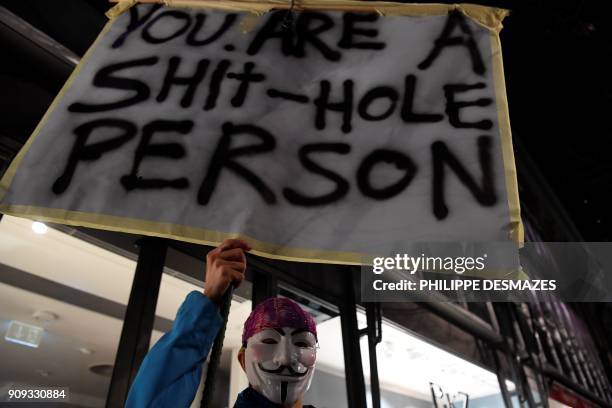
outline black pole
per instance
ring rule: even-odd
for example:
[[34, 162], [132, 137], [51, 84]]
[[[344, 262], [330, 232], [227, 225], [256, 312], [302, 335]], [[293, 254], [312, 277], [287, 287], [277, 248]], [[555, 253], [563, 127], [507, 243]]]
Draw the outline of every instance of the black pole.
[[339, 301], [339, 305], [344, 355], [346, 384], [347, 390], [348, 406], [352, 408], [367, 408], [365, 383], [359, 341], [360, 336], [359, 332], [356, 314], [356, 307], [353, 276], [352, 270], [348, 269], [345, 271], [338, 271], [344, 278], [345, 295]]
[[370, 370], [370, 386], [373, 408], [380, 408], [380, 389], [378, 373], [376, 347], [378, 343], [382, 340], [381, 334], [381, 323], [379, 314], [380, 310], [379, 306], [375, 303], [366, 303], [366, 312], [367, 322], [369, 354]]
[[276, 297], [278, 294], [278, 282], [276, 278], [267, 273], [259, 271], [255, 268], [251, 268], [252, 274], [252, 310], [261, 302], [271, 297]]
[[167, 240], [153, 237], [145, 237], [136, 242], [140, 247], [140, 251], [124, 321], [106, 402], [106, 408], [118, 408], [124, 406], [130, 386], [149, 348], [155, 313], [167, 249]]
[[233, 286], [230, 286], [223, 296], [220, 311], [223, 322], [213, 344], [208, 365], [201, 403], [201, 408], [212, 408], [211, 404], [213, 400], [214, 392], [214, 384], [220, 361], [227, 323], [230, 308], [234, 290]]
[[[506, 385], [506, 376], [498, 354], [498, 350], [494, 349], [489, 349], [491, 352], [491, 354], [495, 368], [496, 373], [498, 382], [500, 387], [501, 395], [504, 402], [504, 406], [507, 408], [512, 408], [513, 406], [512, 400]], [[543, 399], [548, 397], [543, 395], [542, 398]], [[486, 347], [490, 347], [488, 344]]]

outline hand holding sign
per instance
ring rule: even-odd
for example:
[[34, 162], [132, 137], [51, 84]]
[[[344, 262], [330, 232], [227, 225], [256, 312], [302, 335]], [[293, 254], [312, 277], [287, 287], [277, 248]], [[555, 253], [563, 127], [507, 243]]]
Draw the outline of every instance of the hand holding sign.
[[252, 248], [245, 242], [238, 239], [227, 239], [216, 248], [207, 254], [205, 282], [204, 294], [211, 300], [219, 306], [223, 295], [230, 286], [238, 287], [244, 278], [244, 274], [246, 270], [246, 259], [244, 251], [248, 251]]

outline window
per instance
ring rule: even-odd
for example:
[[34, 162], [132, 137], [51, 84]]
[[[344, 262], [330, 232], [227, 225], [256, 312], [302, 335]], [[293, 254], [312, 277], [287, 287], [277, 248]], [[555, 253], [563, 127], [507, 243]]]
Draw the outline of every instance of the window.
[[[434, 395], [439, 406], [450, 405], [457, 407], [467, 406], [466, 402], [469, 398], [469, 406], [473, 408], [503, 408], [504, 404], [496, 374], [473, 363], [467, 361], [427, 341], [422, 338], [383, 319], [382, 328], [382, 341], [377, 347], [377, 359], [381, 398], [381, 408], [431, 407]], [[361, 341], [362, 359], [367, 383], [369, 383], [369, 366], [367, 337], [363, 337]], [[365, 313], [358, 312], [360, 327], [366, 327]], [[367, 402], [371, 404], [371, 396]]]
[[[2, 366], [0, 373], [0, 389], [44, 387], [68, 387], [71, 405], [86, 407], [104, 407], [114, 361], [135, 268], [135, 261], [96, 246], [55, 229], [23, 219], [5, 215], [0, 222], [0, 359]], [[7, 393], [0, 393], [3, 398]]]

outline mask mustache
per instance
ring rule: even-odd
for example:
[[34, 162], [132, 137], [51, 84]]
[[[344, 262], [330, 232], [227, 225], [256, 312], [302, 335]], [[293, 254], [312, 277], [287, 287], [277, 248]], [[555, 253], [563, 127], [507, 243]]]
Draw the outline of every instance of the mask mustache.
[[282, 365], [278, 367], [279, 368], [272, 370], [266, 369], [261, 365], [263, 364], [259, 363], [258, 366], [261, 370], [267, 373], [272, 374], [282, 374], [285, 369], [289, 371], [289, 376], [296, 377], [301, 377], [305, 376], [308, 372], [308, 368], [304, 373], [300, 373], [296, 371], [290, 366]]

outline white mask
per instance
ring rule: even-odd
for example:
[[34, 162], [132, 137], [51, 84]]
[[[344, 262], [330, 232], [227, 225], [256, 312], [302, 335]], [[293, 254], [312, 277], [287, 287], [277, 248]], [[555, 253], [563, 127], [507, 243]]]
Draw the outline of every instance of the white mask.
[[286, 406], [292, 406], [297, 400], [301, 399], [310, 386], [315, 367], [316, 353], [316, 338], [311, 332], [288, 327], [284, 327], [280, 329], [266, 329], [250, 337], [247, 343], [245, 354], [245, 367], [248, 380], [253, 388], [272, 402]]

